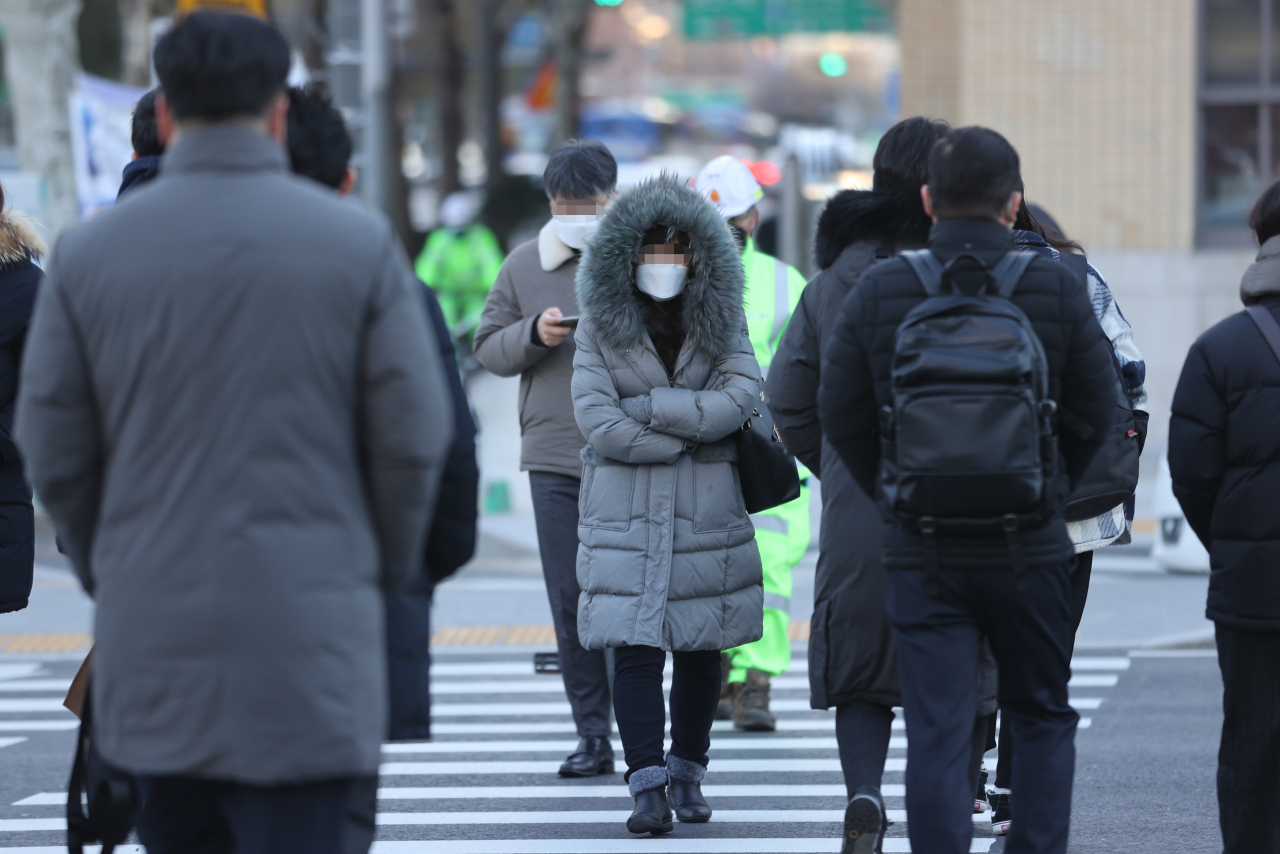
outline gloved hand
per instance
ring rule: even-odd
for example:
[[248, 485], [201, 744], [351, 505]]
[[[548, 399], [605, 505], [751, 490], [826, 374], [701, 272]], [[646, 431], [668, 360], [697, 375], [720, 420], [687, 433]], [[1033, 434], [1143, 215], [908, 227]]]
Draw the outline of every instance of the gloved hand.
[[652, 402], [649, 394], [635, 397], [620, 399], [620, 407], [629, 418], [648, 425], [652, 419]]

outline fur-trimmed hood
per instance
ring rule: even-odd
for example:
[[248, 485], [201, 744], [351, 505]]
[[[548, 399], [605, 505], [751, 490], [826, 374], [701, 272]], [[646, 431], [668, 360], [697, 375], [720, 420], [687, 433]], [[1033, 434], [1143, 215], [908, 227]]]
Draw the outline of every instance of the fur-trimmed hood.
[[646, 231], [657, 225], [668, 226], [688, 233], [693, 257], [689, 279], [684, 292], [682, 321], [690, 345], [713, 357], [732, 351], [743, 332], [743, 268], [741, 254], [722, 216], [703, 196], [674, 177], [665, 174], [641, 184], [624, 194], [611, 207], [581, 261], [575, 281], [580, 314], [592, 322], [602, 343], [620, 353], [638, 348], [644, 340], [645, 326], [640, 300], [647, 298], [635, 286], [637, 259]]
[[903, 245], [927, 245], [932, 221], [925, 215], [919, 193], [846, 190], [833, 197], [825, 207], [819, 219], [815, 247], [815, 259], [821, 270], [831, 267], [845, 249], [857, 241], [888, 241]]
[[36, 232], [34, 222], [24, 215], [12, 210], [0, 211], [0, 265], [7, 265], [41, 258], [47, 253], [46, 245]]

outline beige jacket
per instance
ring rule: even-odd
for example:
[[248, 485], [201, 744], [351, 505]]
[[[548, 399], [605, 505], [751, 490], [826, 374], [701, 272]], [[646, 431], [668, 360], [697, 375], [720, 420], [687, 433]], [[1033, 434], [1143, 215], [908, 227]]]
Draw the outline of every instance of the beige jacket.
[[579, 262], [575, 252], [559, 239], [550, 220], [536, 239], [514, 249], [507, 258], [488, 297], [474, 340], [474, 354], [483, 367], [501, 377], [520, 376], [519, 413], [522, 438], [521, 470], [551, 472], [579, 478], [582, 472], [581, 451], [585, 443], [575, 421], [570, 387], [573, 373], [574, 335], [570, 335], [559, 345], [550, 349], [534, 342], [533, 328], [541, 312], [558, 306], [566, 317], [579, 314], [574, 286]]

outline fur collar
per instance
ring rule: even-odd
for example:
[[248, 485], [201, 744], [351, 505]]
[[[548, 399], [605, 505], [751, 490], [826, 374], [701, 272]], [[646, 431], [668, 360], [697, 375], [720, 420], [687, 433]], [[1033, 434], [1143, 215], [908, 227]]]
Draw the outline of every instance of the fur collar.
[[554, 220], [549, 220], [539, 232], [537, 242], [540, 264], [541, 268], [546, 272], [552, 272], [574, 257], [575, 251], [560, 239], [554, 227]]
[[627, 352], [640, 347], [646, 335], [640, 300], [648, 299], [635, 288], [636, 259], [645, 233], [655, 225], [671, 226], [689, 234], [693, 260], [685, 295], [682, 319], [687, 339], [694, 348], [713, 358], [733, 349], [744, 329], [742, 258], [724, 219], [702, 195], [674, 177], [666, 174], [638, 185], [613, 203], [580, 264], [576, 281], [578, 304], [582, 314], [593, 322], [602, 341], [614, 351]]
[[918, 195], [896, 192], [847, 190], [836, 195], [828, 203], [820, 216], [815, 244], [815, 259], [821, 269], [830, 268], [846, 248], [858, 241], [888, 241], [902, 245], [927, 245], [932, 223], [924, 213], [922, 203]]
[[13, 210], [5, 210], [0, 215], [0, 265], [7, 265], [40, 258], [44, 256], [47, 250], [45, 244], [36, 232], [34, 222], [28, 217]]

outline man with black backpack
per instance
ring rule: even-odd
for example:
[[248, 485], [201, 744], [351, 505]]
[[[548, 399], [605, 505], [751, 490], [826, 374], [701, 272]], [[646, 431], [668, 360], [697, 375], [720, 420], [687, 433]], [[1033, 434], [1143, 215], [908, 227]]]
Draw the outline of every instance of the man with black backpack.
[[[903, 703], [908, 724], [907, 802], [912, 850], [957, 854], [970, 850], [973, 785], [968, 764], [977, 696], [980, 637], [987, 637], [1000, 668], [1000, 702], [1013, 730], [1019, 818], [1009, 838], [1008, 852], [1062, 852], [1067, 846], [1077, 716], [1068, 703], [1071, 640], [1069, 596], [1073, 549], [1064, 521], [1064, 501], [1105, 438], [1111, 418], [1114, 367], [1107, 339], [1093, 315], [1085, 290], [1064, 265], [1015, 249], [1010, 229], [1021, 203], [1018, 155], [1002, 136], [985, 128], [953, 130], [932, 149], [923, 205], [934, 221], [929, 250], [907, 253], [869, 269], [847, 298], [824, 356], [819, 401], [823, 430], [863, 490], [875, 496], [886, 519], [884, 561], [888, 574], [886, 603], [898, 646]], [[866, 833], [881, 834], [883, 816], [868, 810]]]

